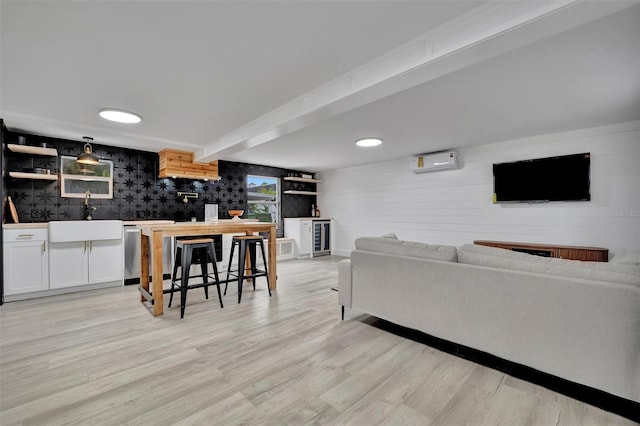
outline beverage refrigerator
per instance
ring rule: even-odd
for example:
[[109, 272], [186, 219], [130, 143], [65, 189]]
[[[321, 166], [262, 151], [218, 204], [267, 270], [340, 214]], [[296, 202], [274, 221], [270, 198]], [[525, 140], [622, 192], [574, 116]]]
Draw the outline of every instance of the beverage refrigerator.
[[313, 237], [312, 241], [313, 245], [313, 252], [312, 257], [327, 255], [331, 254], [331, 220], [313, 220]]

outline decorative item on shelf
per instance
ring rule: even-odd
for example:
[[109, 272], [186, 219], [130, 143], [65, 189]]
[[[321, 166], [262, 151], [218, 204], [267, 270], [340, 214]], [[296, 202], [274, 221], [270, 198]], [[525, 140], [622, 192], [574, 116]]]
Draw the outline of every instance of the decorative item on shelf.
[[315, 217], [316, 209], [314, 204], [312, 204], [311, 207], [311, 217]]
[[320, 217], [320, 210], [318, 205], [317, 204], [315, 210], [314, 214], [315, 212], [315, 217]]
[[43, 168], [37, 167], [32, 167], [30, 168], [23, 168], [23, 172], [27, 173], [44, 174], [51, 174], [51, 170]]
[[311, 174], [301, 173], [300, 177], [304, 179], [313, 179], [313, 175]]
[[85, 141], [85, 146], [84, 144], [83, 152], [77, 156], [76, 162], [83, 164], [98, 165], [99, 161], [97, 157], [93, 154], [92, 149], [90, 142], [93, 142], [93, 137], [83, 136], [83, 140]]
[[[19, 219], [17, 210], [10, 196], [7, 196], [7, 204], [9, 209], [10, 215], [13, 221], [13, 223], [19, 223]], [[4, 220], [5, 215], [3, 213], [3, 222]]]
[[228, 210], [228, 215], [232, 216], [232, 220], [237, 221], [239, 221], [241, 216], [244, 214], [244, 210], [238, 209], [232, 209]]

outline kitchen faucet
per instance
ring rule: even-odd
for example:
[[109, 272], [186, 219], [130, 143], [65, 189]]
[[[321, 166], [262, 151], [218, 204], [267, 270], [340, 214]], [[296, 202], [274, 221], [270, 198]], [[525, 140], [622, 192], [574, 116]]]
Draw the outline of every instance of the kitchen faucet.
[[83, 219], [86, 220], [92, 220], [92, 217], [91, 212], [96, 210], [96, 207], [92, 207], [91, 204], [90, 199], [91, 195], [90, 191], [86, 191], [85, 196], [83, 208]]

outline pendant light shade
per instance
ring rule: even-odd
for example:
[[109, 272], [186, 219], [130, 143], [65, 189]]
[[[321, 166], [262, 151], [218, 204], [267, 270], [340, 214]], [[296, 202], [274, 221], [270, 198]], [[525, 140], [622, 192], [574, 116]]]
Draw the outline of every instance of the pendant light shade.
[[97, 165], [99, 162], [98, 158], [92, 153], [92, 147], [89, 142], [93, 141], [93, 138], [85, 136], [82, 138], [86, 142], [84, 146], [83, 152], [77, 156], [76, 162], [83, 164]]

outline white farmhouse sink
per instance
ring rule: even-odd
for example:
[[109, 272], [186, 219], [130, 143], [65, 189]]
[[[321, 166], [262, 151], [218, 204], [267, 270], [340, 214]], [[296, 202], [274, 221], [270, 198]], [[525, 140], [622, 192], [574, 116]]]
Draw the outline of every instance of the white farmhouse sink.
[[51, 221], [48, 226], [49, 242], [93, 241], [104, 240], [121, 239], [123, 231], [123, 222], [119, 220], [100, 220], [88, 221]]

